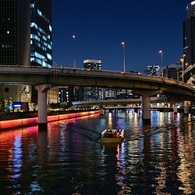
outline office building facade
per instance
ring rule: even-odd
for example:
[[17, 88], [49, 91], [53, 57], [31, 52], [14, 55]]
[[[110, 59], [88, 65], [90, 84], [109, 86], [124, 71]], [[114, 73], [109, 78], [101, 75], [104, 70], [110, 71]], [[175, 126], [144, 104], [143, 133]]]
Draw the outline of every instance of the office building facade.
[[[102, 98], [101, 91], [102, 91], [100, 87], [84, 87], [84, 101], [99, 100], [103, 99]], [[101, 70], [102, 64], [101, 60], [91, 59], [87, 59], [83, 60], [83, 68], [86, 70], [90, 70], [94, 71]]]
[[29, 27], [30, 21], [30, 2], [27, 0], [28, 1], [22, 0], [18, 1], [14, 0], [1, 0], [0, 3], [0, 65], [18, 65], [16, 64], [25, 65], [29, 65], [30, 63], [30, 25]]
[[184, 63], [184, 69], [185, 69], [189, 66], [194, 64], [195, 62], [195, 1], [193, 1], [187, 5], [186, 8], [187, 14], [187, 18], [183, 23], [183, 45]]
[[49, 67], [53, 66], [52, 65], [52, 0], [47, 0], [46, 2], [43, 0], [38, 0], [40, 1], [35, 0], [31, 0], [30, 3], [31, 21], [30, 26], [31, 32], [30, 37], [31, 41], [30, 43], [31, 47], [30, 61], [31, 65]]
[[180, 81], [178, 80], [182, 80], [181, 75], [182, 69], [182, 65], [180, 64], [170, 64], [165, 70], [165, 75], [167, 78], [171, 78]]
[[51, 0], [47, 0], [47, 6], [45, 6], [45, 1], [43, 0], [35, 1], [37, 0], [1, 0], [0, 3], [0, 65], [22, 65], [26, 66], [33, 65], [42, 65], [50, 67], [52, 66], [52, 16], [51, 12], [52, 8]]
[[158, 71], [160, 70], [160, 66], [158, 65], [149, 65], [147, 68], [147, 74], [156, 76], [157, 74], [158, 76]]
[[101, 60], [89, 59], [85, 59], [87, 60], [83, 60], [83, 67], [84, 69], [95, 70], [101, 70], [102, 65], [100, 64], [102, 64]]
[[[52, 67], [52, 0], [47, 0], [47, 3], [43, 0], [1, 0], [0, 3], [0, 66], [6, 65], [21, 66], [39, 66]], [[11, 101], [31, 102], [32, 91], [30, 86], [26, 85], [21, 85], [19, 86], [6, 86], [0, 87], [0, 93], [4, 95], [0, 97], [0, 101], [5, 101], [9, 97], [11, 97]]]

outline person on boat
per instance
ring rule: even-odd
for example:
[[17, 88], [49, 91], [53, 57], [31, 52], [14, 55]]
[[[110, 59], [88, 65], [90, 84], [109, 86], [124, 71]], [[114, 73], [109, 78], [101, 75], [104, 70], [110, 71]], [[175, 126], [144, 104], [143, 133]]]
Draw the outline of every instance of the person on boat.
[[116, 134], [117, 132], [117, 137], [120, 136], [120, 131], [121, 133], [120, 129], [117, 129]]

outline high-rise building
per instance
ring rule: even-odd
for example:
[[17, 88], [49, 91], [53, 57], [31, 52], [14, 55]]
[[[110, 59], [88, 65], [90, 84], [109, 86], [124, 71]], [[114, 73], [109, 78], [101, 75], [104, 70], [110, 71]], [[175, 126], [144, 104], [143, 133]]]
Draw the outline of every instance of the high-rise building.
[[51, 67], [52, 63], [52, 25], [51, 0], [47, 0], [47, 6], [45, 6], [45, 1], [43, 0], [35, 1], [37, 0], [1, 0], [0, 3], [0, 65], [22, 65], [26, 66], [31, 65], [40, 65]]
[[[98, 100], [102, 99], [101, 96], [101, 88], [99, 87], [84, 87], [84, 99], [85, 101]], [[85, 59], [87, 60], [83, 60], [83, 68], [87, 70], [101, 70], [101, 64], [102, 64], [101, 60], [91, 59]]]
[[51, 67], [52, 65], [52, 0], [47, 0], [47, 2], [44, 1], [46, 0], [31, 0], [30, 3], [31, 20], [30, 27], [30, 38], [31, 50], [30, 59], [31, 65], [39, 65], [47, 67]]
[[193, 1], [187, 5], [186, 8], [187, 14], [187, 18], [183, 23], [183, 53], [185, 54], [184, 59], [184, 69], [185, 69], [189, 66], [194, 64], [195, 62], [195, 1]]
[[165, 73], [167, 74], [165, 74], [167, 78], [171, 78], [180, 81], [178, 80], [182, 80], [181, 76], [182, 66], [183, 65], [179, 64], [175, 63], [177, 64], [171, 64], [168, 66], [167, 67], [165, 70]]
[[187, 5], [186, 8], [187, 14], [187, 18], [191, 18], [190, 17], [195, 15], [195, 1], [193, 1]]
[[30, 63], [30, 25], [29, 27], [30, 21], [30, 4], [28, 0], [23, 0], [19, 1], [13, 0], [1, 0], [0, 3], [0, 65], [18, 65], [16, 64], [25, 65], [29, 65]]
[[160, 66], [158, 65], [149, 65], [147, 68], [148, 71], [147, 74], [152, 75], [157, 75], [157, 73], [160, 69]]
[[87, 60], [83, 60], [83, 68], [86, 69], [101, 70], [101, 60], [89, 59], [85, 59]]
[[[52, 0], [48, 0], [45, 4], [45, 0], [0, 0], [0, 66], [4, 65], [31, 66], [39, 66], [52, 67]], [[19, 85], [21, 86], [6, 86], [0, 87], [0, 101], [5, 101], [5, 98], [11, 97], [12, 101], [31, 101], [30, 98], [32, 94], [30, 86]]]

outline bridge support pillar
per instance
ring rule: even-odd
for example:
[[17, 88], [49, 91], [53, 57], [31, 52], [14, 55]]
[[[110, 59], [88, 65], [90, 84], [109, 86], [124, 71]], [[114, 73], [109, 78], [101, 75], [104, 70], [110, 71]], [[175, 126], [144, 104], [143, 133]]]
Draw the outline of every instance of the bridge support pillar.
[[151, 104], [150, 100], [150, 96], [146, 95], [148, 94], [143, 94], [142, 97], [142, 115], [143, 123], [146, 124], [150, 124], [151, 122], [151, 111], [150, 104]]
[[189, 105], [188, 101], [184, 101], [184, 114], [187, 115], [189, 114], [189, 106], [188, 103]]
[[38, 130], [47, 130], [47, 92], [51, 87], [51, 85], [46, 84], [35, 86], [38, 91]]
[[156, 94], [158, 94], [162, 92], [159, 90], [152, 90], [146, 91], [138, 90], [140, 91], [135, 91], [135, 93], [142, 96], [142, 116], [143, 124], [151, 124], [151, 104], [150, 97]]
[[176, 114], [178, 110], [177, 108], [177, 104], [174, 104], [173, 106], [173, 110], [174, 114]]

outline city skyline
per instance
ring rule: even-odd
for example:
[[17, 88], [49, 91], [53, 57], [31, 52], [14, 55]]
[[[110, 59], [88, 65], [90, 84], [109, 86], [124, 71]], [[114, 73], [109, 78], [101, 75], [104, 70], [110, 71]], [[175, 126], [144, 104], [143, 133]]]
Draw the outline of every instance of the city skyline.
[[[81, 2], [77, 0], [65, 2], [58, 0], [53, 3], [53, 64], [57, 64], [58, 66], [73, 67], [75, 54], [74, 53], [76, 47], [76, 68], [82, 68], [82, 63], [84, 59], [97, 59], [102, 61], [102, 69], [113, 70], [123, 70], [123, 53], [122, 42], [125, 41], [126, 71], [137, 71], [142, 72], [146, 70], [148, 65], [161, 65], [161, 57], [158, 50], [163, 50], [163, 63], [164, 67], [175, 63], [179, 63], [183, 52], [183, 23], [186, 19], [186, 5], [192, 1], [186, 0], [181, 2], [176, 0], [159, 2], [152, 0], [147, 1], [141, 0], [138, 2], [131, 2], [124, 0], [119, 2], [103, 1], [89, 1]], [[73, 41], [73, 35], [76, 35]], [[74, 49], [74, 43], [76, 46]]]

